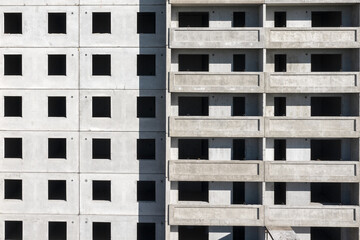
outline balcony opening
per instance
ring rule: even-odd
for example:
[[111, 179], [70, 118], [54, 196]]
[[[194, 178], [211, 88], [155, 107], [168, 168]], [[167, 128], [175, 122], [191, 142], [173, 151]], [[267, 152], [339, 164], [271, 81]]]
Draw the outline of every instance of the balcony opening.
[[196, 54], [181, 54], [178, 56], [179, 60], [179, 71], [192, 71], [196, 72], [199, 71], [208, 72], [209, 70], [209, 55], [203, 54], [204, 55]]
[[280, 160], [281, 161], [285, 161], [286, 159], [286, 140], [284, 139], [275, 139], [274, 142], [274, 160], [276, 161]]
[[178, 240], [208, 240], [209, 235], [209, 231], [207, 226], [178, 226]]
[[22, 158], [22, 138], [5, 138], [4, 141], [4, 158]]
[[286, 183], [284, 182], [275, 182], [274, 185], [274, 204], [277, 205], [286, 205]]
[[23, 222], [21, 221], [5, 221], [5, 240], [22, 240], [23, 238]]
[[22, 13], [4, 13], [4, 33], [7, 34], [22, 34]]
[[311, 97], [311, 116], [341, 116], [341, 97]]
[[13, 199], [22, 200], [22, 180], [16, 179], [5, 179], [4, 182], [4, 199]]
[[207, 12], [179, 12], [179, 16], [178, 14], [179, 20], [179, 27], [209, 27], [209, 13]]
[[105, 180], [93, 180], [92, 183], [92, 200], [109, 201], [111, 201], [111, 181]]
[[208, 97], [180, 97], [178, 98], [179, 116], [208, 116], [209, 114], [209, 101]]
[[48, 97], [48, 117], [66, 117], [66, 97], [61, 97], [55, 96], [57, 97]]
[[66, 159], [66, 138], [49, 138], [48, 141], [48, 158]]
[[274, 116], [286, 116], [286, 97], [274, 97]]
[[275, 72], [286, 72], [287, 70], [287, 56], [284, 54], [277, 54], [274, 56], [275, 60], [274, 64], [275, 68]]
[[111, 159], [111, 139], [92, 139], [92, 159]]
[[311, 71], [314, 72], [338, 72], [342, 71], [342, 55], [340, 54], [312, 54], [311, 57]]
[[66, 201], [67, 196], [66, 192], [66, 180], [49, 180], [48, 183], [48, 200], [62, 200]]
[[4, 117], [22, 117], [22, 97], [18, 96], [5, 96], [4, 99]]
[[152, 54], [139, 54], [141, 55], [137, 55], [137, 76], [155, 76], [156, 74], [156, 55]]
[[48, 55], [48, 75], [51, 76], [66, 76], [66, 55]]
[[245, 160], [245, 139], [234, 139], [233, 141], [232, 156], [232, 160]]
[[243, 226], [233, 226], [233, 240], [246, 240], [245, 235], [246, 237], [245, 232], [245, 227]]
[[111, 33], [111, 13], [109, 12], [95, 12], [93, 13], [92, 14], [92, 33], [109, 34]]
[[48, 225], [48, 240], [67, 240], [67, 223], [65, 222], [49, 222]]
[[140, 118], [155, 118], [156, 116], [156, 101], [155, 97], [137, 97], [137, 117]]
[[339, 205], [342, 203], [341, 196], [341, 183], [311, 183], [311, 202], [321, 203], [322, 204]]
[[92, 55], [92, 75], [95, 76], [111, 76], [111, 55]]
[[232, 204], [245, 204], [245, 183], [243, 182], [233, 182], [232, 200]]
[[111, 118], [111, 97], [103, 97], [97, 96], [99, 97], [92, 97], [92, 117], [95, 118]]
[[154, 12], [138, 12], [137, 15], [137, 33], [142, 34], [155, 34], [156, 30], [156, 13]]
[[22, 55], [4, 55], [4, 75], [7, 76], [21, 76], [22, 74]]
[[341, 140], [311, 140], [311, 160], [336, 161], [340, 161], [341, 159]]
[[66, 34], [66, 13], [48, 13], [48, 33], [51, 34]]
[[246, 61], [246, 55], [244, 54], [237, 54], [233, 55], [233, 72], [243, 72], [245, 71]]
[[181, 201], [199, 201], [208, 202], [208, 190], [209, 192], [208, 182], [178, 182], [178, 200]]
[[311, 240], [340, 240], [342, 239], [341, 234], [341, 228], [333, 227], [311, 227], [310, 230]]
[[246, 23], [245, 12], [234, 12], [233, 15], [233, 27], [245, 27]]
[[138, 181], [137, 184], [137, 201], [148, 201], [152, 202], [156, 201], [156, 185], [155, 181]]
[[208, 144], [208, 139], [179, 139], [178, 142], [178, 155], [179, 159], [196, 159], [207, 160], [209, 155], [208, 153], [209, 149]]
[[137, 159], [140, 160], [155, 160], [155, 154], [156, 150], [155, 139], [137, 139]]
[[320, 12], [312, 12], [312, 27], [341, 27], [342, 25], [342, 12], [340, 11], [322, 11]]
[[245, 97], [233, 97], [232, 114], [232, 116], [245, 116], [246, 112], [245, 111]]
[[92, 240], [111, 240], [111, 223], [109, 222], [93, 222], [92, 227]]
[[274, 26], [277, 27], [286, 27], [286, 23], [287, 19], [286, 12], [275, 12], [274, 15]]
[[140, 222], [142, 223], [137, 223], [137, 240], [156, 240], [156, 223], [146, 223]]

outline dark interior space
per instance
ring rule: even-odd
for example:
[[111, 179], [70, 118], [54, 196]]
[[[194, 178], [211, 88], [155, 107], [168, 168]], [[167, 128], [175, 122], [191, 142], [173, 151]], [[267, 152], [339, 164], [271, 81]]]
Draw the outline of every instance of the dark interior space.
[[7, 34], [22, 34], [22, 13], [4, 13], [4, 33]]
[[156, 116], [155, 97], [137, 97], [137, 117], [140, 118], [155, 118]]
[[341, 27], [342, 25], [342, 12], [340, 11], [320, 11], [318, 12], [312, 12], [312, 27]]
[[199, 201], [208, 202], [208, 192], [209, 188], [208, 186], [208, 182], [178, 182], [178, 200], [181, 201]]
[[203, 54], [181, 54], [178, 56], [179, 64], [179, 71], [192, 71], [196, 72], [198, 71], [202, 71], [206, 72], [209, 71], [209, 55]]
[[233, 240], [246, 240], [245, 237], [245, 227], [243, 226], [233, 226]]
[[22, 200], [22, 180], [16, 179], [5, 179], [4, 182], [4, 199], [13, 199]]
[[92, 158], [95, 159], [111, 159], [111, 139], [92, 139]]
[[232, 204], [245, 204], [245, 183], [243, 182], [233, 182], [232, 200]]
[[4, 157], [7, 158], [22, 158], [22, 138], [5, 138], [4, 141]]
[[178, 230], [179, 240], [208, 240], [208, 233], [209, 231], [207, 226], [178, 226]]
[[312, 54], [311, 57], [311, 71], [314, 72], [338, 72], [342, 71], [342, 55], [340, 54]]
[[233, 12], [233, 27], [245, 27], [246, 25], [246, 17], [245, 19], [246, 13], [244, 12]]
[[137, 55], [137, 75], [140, 76], [155, 76], [156, 74], [156, 55], [152, 54], [139, 54], [141, 55]]
[[286, 116], [286, 97], [274, 97], [274, 116]]
[[274, 204], [277, 205], [286, 205], [286, 183], [284, 182], [275, 182], [274, 185]]
[[178, 100], [179, 116], [208, 116], [209, 114], [209, 101], [208, 97], [178, 97]]
[[275, 12], [274, 15], [274, 26], [277, 27], [286, 27], [286, 23], [287, 19], [286, 12]]
[[207, 160], [208, 158], [208, 139], [179, 139], [178, 142], [178, 155], [179, 159], [198, 159]]
[[335, 161], [337, 161], [341, 160], [341, 140], [311, 140], [311, 160]]
[[48, 117], [66, 117], [66, 97], [48, 97]]
[[245, 147], [245, 139], [233, 139], [232, 157], [232, 160], [245, 160], [246, 156]]
[[342, 240], [341, 235], [341, 228], [333, 227], [311, 227], [310, 231], [311, 239], [312, 240]]
[[209, 27], [209, 13], [207, 12], [179, 12], [178, 16], [179, 18], [179, 27]]
[[233, 55], [233, 72], [243, 72], [245, 71], [246, 63], [246, 55], [244, 54], [237, 54]]
[[92, 235], [92, 240], [111, 240], [111, 223], [109, 222], [93, 222]]
[[21, 221], [5, 221], [5, 240], [23, 240], [23, 222]]
[[277, 160], [284, 161], [286, 160], [286, 140], [284, 139], [274, 139], [274, 160], [277, 161]]
[[92, 117], [97, 118], [97, 117], [102, 118], [111, 118], [111, 97], [92, 97]]
[[66, 55], [48, 55], [48, 75], [51, 76], [66, 76]]
[[311, 183], [311, 202], [313, 202], [325, 204], [332, 204], [339, 205], [342, 203], [341, 198], [341, 183]]
[[67, 223], [65, 222], [49, 222], [48, 225], [48, 239], [51, 240], [67, 240]]
[[341, 116], [341, 97], [311, 97], [311, 116]]
[[156, 186], [155, 181], [138, 181], [137, 184], [137, 201], [156, 201]]
[[48, 158], [55, 158], [66, 159], [66, 138], [49, 138], [48, 141]]
[[4, 99], [4, 117], [22, 117], [22, 97], [18, 96], [5, 96]]
[[92, 15], [92, 32], [95, 33], [100, 33], [102, 34], [111, 33], [111, 13], [109, 12], [93, 12]]
[[245, 97], [233, 97], [232, 114], [232, 116], [244, 116], [246, 115], [245, 106]]
[[156, 240], [156, 224], [154, 223], [137, 223], [137, 240]]
[[4, 75], [9, 76], [21, 76], [22, 74], [22, 55], [4, 55]]
[[156, 32], [156, 13], [154, 12], [138, 12], [137, 15], [137, 33], [142, 34], [155, 34]]
[[156, 143], [155, 139], [137, 139], [137, 159], [142, 160], [155, 160], [155, 150], [156, 148], [155, 141]]
[[111, 201], [111, 181], [105, 180], [93, 180], [92, 183], [92, 200]]
[[111, 76], [111, 55], [92, 55], [92, 75], [95, 76]]
[[66, 180], [49, 180], [48, 183], [48, 199], [51, 200], [62, 200], [66, 201], [67, 196], [66, 192]]
[[66, 24], [66, 13], [48, 13], [48, 33], [51, 34], [66, 34], [67, 29]]
[[287, 56], [284, 54], [276, 54], [274, 57], [275, 72], [286, 72], [287, 70]]

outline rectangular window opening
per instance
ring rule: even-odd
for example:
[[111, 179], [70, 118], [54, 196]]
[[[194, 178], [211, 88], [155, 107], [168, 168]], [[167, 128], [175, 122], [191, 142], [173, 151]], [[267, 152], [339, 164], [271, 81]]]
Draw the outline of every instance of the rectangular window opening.
[[16, 179], [5, 179], [4, 182], [4, 199], [22, 200], [22, 180]]
[[342, 55], [340, 54], [312, 54], [311, 57], [311, 71], [314, 72], [338, 72], [342, 71]]
[[111, 139], [92, 139], [92, 159], [111, 159]]
[[311, 226], [310, 231], [311, 240], [337, 240], [342, 239], [341, 234], [341, 228], [339, 227], [312, 227]]
[[286, 97], [274, 97], [274, 116], [286, 116]]
[[7, 34], [22, 34], [22, 13], [4, 13], [4, 33]]
[[276, 54], [275, 57], [275, 64], [274, 62], [275, 68], [275, 72], [286, 72], [287, 70], [287, 56], [284, 54]]
[[245, 108], [245, 97], [233, 97], [232, 114], [232, 116], [244, 116], [246, 115]]
[[155, 76], [156, 74], [156, 55], [152, 54], [139, 54], [141, 55], [137, 55], [137, 75], [140, 76]]
[[95, 118], [111, 118], [111, 97], [92, 97], [92, 117]]
[[209, 200], [209, 191], [208, 182], [178, 182], [178, 200], [181, 201], [199, 201], [208, 202]]
[[233, 15], [233, 27], [245, 27], [246, 20], [245, 17], [245, 12], [234, 12]]
[[65, 34], [67, 33], [66, 22], [66, 13], [48, 13], [48, 33], [51, 34]]
[[179, 27], [209, 27], [209, 13], [207, 12], [179, 12], [178, 16], [179, 18]]
[[155, 160], [155, 154], [156, 150], [155, 139], [137, 139], [137, 159], [142, 160]]
[[111, 76], [111, 55], [92, 55], [92, 75], [95, 76]]
[[62, 200], [66, 201], [67, 197], [66, 184], [66, 180], [49, 180], [48, 183], [48, 200]]
[[233, 139], [233, 150], [232, 148], [233, 155], [232, 159], [235, 160], [245, 160], [245, 139]]
[[245, 183], [243, 182], [233, 182], [232, 200], [232, 204], [246, 204], [245, 201]]
[[137, 184], [137, 201], [152, 201], [152, 202], [156, 201], [156, 186], [155, 181], [138, 181]]
[[233, 72], [244, 72], [246, 67], [246, 55], [244, 54], [236, 54], [234, 55], [233, 56]]
[[22, 117], [22, 97], [18, 96], [5, 96], [4, 99], [4, 117]]
[[61, 97], [55, 96], [57, 97], [48, 97], [48, 117], [66, 117], [66, 97]]
[[342, 194], [341, 187], [341, 183], [311, 183], [311, 202], [315, 203], [314, 202], [323, 204], [327, 205], [328, 204], [334, 205], [338, 205], [342, 204], [341, 198]]
[[311, 116], [341, 116], [341, 97], [311, 97]]
[[22, 55], [4, 55], [4, 75], [7, 76], [21, 76], [22, 74]]
[[286, 205], [286, 183], [284, 182], [275, 182], [274, 185], [274, 204], [277, 205]]
[[178, 98], [179, 116], [208, 116], [209, 114], [209, 102], [208, 97], [180, 97]]
[[66, 138], [49, 138], [48, 141], [48, 158], [66, 159]]
[[48, 75], [51, 76], [66, 76], [66, 55], [48, 55]]
[[22, 240], [23, 238], [23, 222], [21, 221], [5, 221], [5, 240]]
[[329, 140], [320, 140], [312, 139], [311, 142], [311, 160], [324, 161], [340, 161], [342, 157], [341, 156], [341, 140], [333, 139]]
[[4, 157], [7, 158], [22, 158], [22, 138], [5, 138], [4, 141]]
[[111, 240], [111, 223], [109, 222], [93, 222], [92, 227], [92, 240]]
[[274, 26], [277, 27], [286, 27], [287, 18], [286, 13], [287, 12], [275, 12], [274, 15]]
[[179, 62], [179, 71], [192, 71], [196, 72], [200, 71], [207, 72], [209, 71], [209, 55], [205, 54], [181, 54], [178, 56]]
[[284, 139], [275, 139], [274, 142], [274, 160], [277, 161], [277, 160], [284, 161], [286, 160], [286, 140]]
[[245, 227], [243, 226], [233, 226], [233, 240], [246, 240], [245, 235]]
[[179, 240], [208, 240], [209, 238], [209, 231], [207, 226], [178, 226], [178, 230]]
[[312, 27], [342, 27], [342, 12], [340, 11], [315, 11], [317, 12], [312, 12]]
[[104, 34], [110, 34], [111, 32], [111, 13], [109, 12], [93, 12], [92, 15], [92, 30], [93, 34], [97, 33]]
[[156, 240], [156, 224], [154, 223], [146, 223], [140, 222], [142, 223], [137, 223], [137, 240]]
[[156, 13], [154, 12], [141, 12], [137, 13], [137, 33], [142, 34], [155, 34], [156, 30]]
[[179, 139], [178, 142], [178, 155], [179, 159], [198, 159], [207, 160], [209, 156], [208, 150], [209, 151], [208, 143], [208, 139]]
[[156, 117], [155, 98], [156, 97], [137, 97], [137, 117], [140, 118], [154, 118]]
[[103, 180], [93, 180], [92, 183], [92, 199], [94, 200], [107, 201], [111, 201], [111, 181]]
[[48, 225], [48, 239], [51, 240], [67, 240], [67, 223], [65, 222], [49, 222]]

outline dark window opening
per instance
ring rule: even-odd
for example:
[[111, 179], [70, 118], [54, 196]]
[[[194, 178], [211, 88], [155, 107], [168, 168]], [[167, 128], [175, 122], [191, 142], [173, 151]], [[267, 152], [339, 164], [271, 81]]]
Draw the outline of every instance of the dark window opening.
[[95, 159], [111, 159], [111, 139], [92, 139], [92, 158]]
[[340, 11], [332, 11], [328, 12], [322, 11], [324, 12], [312, 12], [312, 27], [341, 27], [342, 25], [342, 12]]
[[4, 141], [4, 149], [5, 149], [4, 153], [4, 157], [7, 158], [22, 158], [22, 139], [20, 138], [5, 138]]
[[233, 97], [232, 115], [233, 116], [245, 116], [246, 112], [245, 111], [245, 97]]
[[5, 221], [5, 240], [22, 240], [23, 238], [23, 222], [21, 221]]
[[208, 97], [180, 97], [178, 98], [179, 116], [208, 116], [209, 114], [209, 102]]
[[156, 224], [154, 223], [137, 223], [137, 240], [156, 240]]
[[48, 158], [57, 158], [66, 159], [66, 138], [49, 138], [48, 141]]
[[335, 227], [311, 227], [310, 230], [311, 240], [338, 240], [342, 239], [341, 234], [341, 228]]
[[287, 70], [287, 56], [284, 54], [276, 54], [275, 57], [275, 72], [286, 72]]
[[208, 240], [209, 235], [209, 231], [207, 226], [178, 226], [178, 230], [179, 240]]
[[64, 76], [66, 75], [66, 55], [48, 55], [48, 75], [51, 76], [55, 76], [59, 75]]
[[243, 182], [234, 182], [233, 185], [232, 200], [232, 204], [245, 204], [245, 183]]
[[287, 22], [286, 12], [275, 12], [274, 15], [274, 26], [277, 27], [286, 27], [286, 20]]
[[111, 181], [101, 180], [93, 180], [92, 183], [92, 200], [111, 201]]
[[338, 160], [337, 161], [341, 160], [341, 140], [311, 140], [311, 160], [315, 160], [334, 161]]
[[274, 116], [286, 116], [286, 97], [274, 97]]
[[137, 184], [137, 201], [155, 201], [156, 199], [156, 190], [155, 181], [138, 181]]
[[137, 97], [137, 117], [140, 118], [155, 118], [156, 113], [155, 102], [155, 97]]
[[18, 76], [22, 75], [22, 55], [4, 55], [4, 75], [9, 76]]
[[111, 97], [92, 97], [92, 117], [95, 118], [111, 118]]
[[235, 160], [245, 160], [245, 139], [234, 139], [233, 142], [233, 148], [232, 150], [233, 154], [232, 159]]
[[5, 96], [4, 99], [4, 117], [22, 117], [22, 97], [14, 96]]
[[233, 15], [233, 27], [245, 27], [245, 12], [234, 12]]
[[341, 116], [341, 97], [311, 97], [311, 116]]
[[109, 222], [93, 222], [92, 231], [92, 240], [111, 240], [111, 223]]
[[154, 34], [156, 31], [156, 13], [154, 12], [141, 12], [137, 13], [137, 33], [150, 34]]
[[236, 54], [234, 55], [233, 56], [233, 71], [236, 72], [241, 72], [245, 71], [246, 61], [246, 55], [244, 54]]
[[48, 97], [48, 117], [66, 117], [66, 97]]
[[179, 12], [179, 16], [178, 14], [179, 20], [179, 27], [209, 27], [209, 13], [207, 12]]
[[155, 160], [155, 150], [156, 148], [155, 139], [137, 139], [137, 159], [142, 160]]
[[201, 201], [208, 202], [209, 200], [209, 196], [208, 190], [209, 192], [208, 182], [178, 182], [178, 200], [181, 201]]
[[155, 76], [156, 74], [156, 55], [152, 54], [140, 54], [142, 55], [137, 55], [137, 75], [140, 76]]
[[311, 183], [311, 202], [315, 202], [325, 204], [341, 204], [341, 183]]
[[233, 240], [246, 240], [245, 237], [245, 227], [241, 226], [233, 226]]
[[100, 13], [92, 13], [92, 32], [95, 33], [103, 33], [101, 34], [107, 33], [111, 33], [111, 13], [109, 12], [104, 12]]
[[274, 185], [274, 204], [277, 205], [286, 205], [286, 183], [284, 182], [275, 182]]
[[92, 55], [92, 75], [95, 76], [111, 76], [111, 55]]
[[22, 13], [4, 13], [4, 33], [7, 34], [22, 34]]
[[48, 225], [48, 234], [49, 240], [67, 240], [67, 223], [65, 222], [49, 222]]
[[5, 179], [4, 182], [4, 199], [15, 199], [22, 200], [22, 180], [12, 179]]
[[208, 72], [209, 70], [209, 55], [191, 54], [182, 54], [178, 56], [179, 63], [179, 71], [201, 71]]
[[286, 160], [286, 140], [282, 139], [275, 139], [274, 142], [274, 160]]
[[208, 159], [208, 139], [179, 139], [178, 142], [178, 155], [179, 159], [204, 159], [204, 160]]
[[66, 29], [67, 31], [66, 24], [66, 13], [48, 13], [48, 33], [51, 34], [66, 34]]
[[311, 57], [311, 71], [314, 72], [338, 72], [342, 71], [342, 55], [340, 54], [312, 54]]
[[48, 183], [48, 199], [51, 200], [62, 200], [66, 201], [67, 197], [66, 184], [66, 180], [49, 180]]

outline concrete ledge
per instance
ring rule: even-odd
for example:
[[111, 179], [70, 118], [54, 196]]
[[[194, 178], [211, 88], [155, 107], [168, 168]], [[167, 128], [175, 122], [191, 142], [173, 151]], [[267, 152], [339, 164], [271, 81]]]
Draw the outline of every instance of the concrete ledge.
[[270, 5], [273, 4], [280, 5], [284, 4], [288, 5], [297, 4], [305, 4], [309, 5], [326, 4], [340, 4], [355, 3], [359, 3], [359, 1], [357, 0], [344, 0], [346, 1], [340, 0], [264, 0], [265, 3]]
[[264, 174], [263, 161], [223, 161], [201, 160], [169, 160], [169, 181], [212, 181], [223, 182], [243, 181], [260, 182], [264, 180]]
[[303, 138], [324, 137], [349, 138], [355, 138], [359, 137], [359, 117], [318, 117], [300, 118], [278, 117], [265, 117], [265, 137], [270, 137]]
[[182, 48], [190, 49], [194, 48], [196, 49], [203, 48], [232, 48], [230, 49], [239, 48], [263, 48], [263, 28], [229, 28], [225, 29], [209, 28], [171, 28], [170, 31], [170, 36], [169, 43], [171, 49]]
[[169, 135], [172, 137], [264, 137], [263, 128], [263, 117], [196, 117], [169, 117]]
[[201, 225], [206, 226], [264, 226], [264, 207], [259, 205], [242, 205], [212, 206], [205, 206], [197, 205], [193, 206], [173, 205], [169, 205], [169, 225], [193, 225], [197, 226]]
[[359, 72], [326, 72], [322, 73], [316, 72], [312, 72], [310, 73], [265, 73], [265, 83], [266, 92], [271, 93], [350, 93], [352, 92], [356, 93], [360, 91], [359, 84], [358, 86]]
[[175, 5], [219, 5], [238, 4], [263, 4], [264, 2], [264, 0], [169, 0], [169, 3]]
[[300, 162], [290, 161], [272, 161], [270, 162], [264, 162], [265, 166], [265, 181], [270, 182], [343, 182], [341, 183], [350, 182], [359, 182], [359, 176], [358, 172], [359, 166], [359, 162], [335, 161], [304, 161]]
[[359, 207], [355, 206], [286, 206], [265, 206], [265, 226], [281, 226], [304, 227], [358, 227], [359, 223]]
[[264, 74], [256, 72], [228, 73], [209, 73], [187, 72], [171, 72], [170, 75], [170, 79], [169, 84], [170, 92], [180, 92], [223, 93], [235, 93], [233, 92], [242, 93], [260, 93], [264, 92]]

